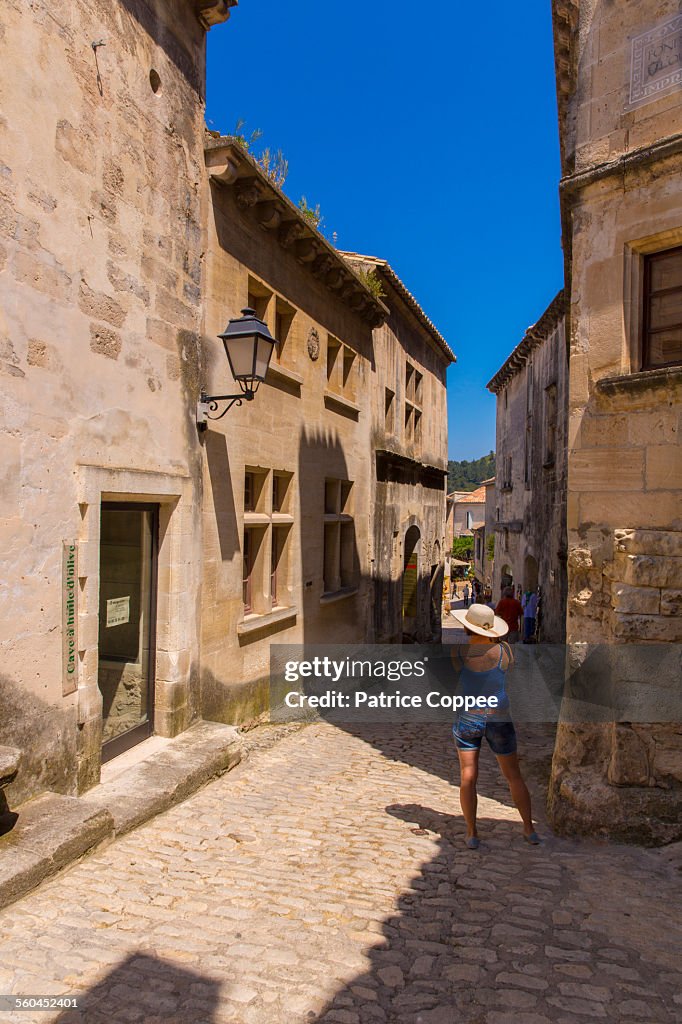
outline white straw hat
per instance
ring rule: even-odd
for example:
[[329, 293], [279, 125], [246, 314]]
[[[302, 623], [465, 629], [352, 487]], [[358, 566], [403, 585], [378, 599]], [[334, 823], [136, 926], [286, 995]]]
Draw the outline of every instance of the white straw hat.
[[482, 604], [472, 604], [468, 609], [452, 610], [453, 616], [468, 629], [477, 634], [494, 638], [498, 638], [507, 634], [509, 630], [508, 624], [500, 617], [496, 616], [491, 608]]

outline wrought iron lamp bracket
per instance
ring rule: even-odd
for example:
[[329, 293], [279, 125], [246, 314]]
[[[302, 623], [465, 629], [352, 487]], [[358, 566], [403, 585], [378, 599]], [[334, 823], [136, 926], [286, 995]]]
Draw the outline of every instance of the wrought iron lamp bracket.
[[[243, 401], [251, 401], [254, 397], [254, 391], [247, 391], [232, 395], [220, 395], [208, 396], [202, 390], [197, 407], [197, 426], [200, 431], [207, 430], [208, 420], [220, 420], [234, 405], [241, 406]], [[218, 412], [220, 402], [228, 402], [224, 409], [216, 415], [210, 415]]]

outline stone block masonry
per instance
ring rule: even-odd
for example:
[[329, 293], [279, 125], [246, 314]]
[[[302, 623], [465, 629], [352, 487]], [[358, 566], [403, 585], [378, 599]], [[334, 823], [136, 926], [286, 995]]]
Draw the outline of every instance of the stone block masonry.
[[[203, 75], [206, 25], [227, 19], [231, 3], [79, 0], [59, 7], [8, 0], [3, 4], [0, 57], [5, 72], [0, 149], [0, 366], [3, 376], [0, 440], [10, 488], [2, 490], [2, 526], [13, 539], [0, 556], [2, 578], [13, 581], [12, 614], [1, 615], [2, 687], [11, 697], [0, 723], [0, 741], [25, 751], [24, 767], [7, 791], [13, 805], [46, 788], [70, 795], [98, 781], [102, 704], [97, 685], [98, 552], [93, 539], [103, 491], [89, 491], [85, 502], [78, 467], [101, 467], [109, 499], [123, 492], [121, 467], [139, 474], [132, 494], [140, 500], [197, 504], [201, 494], [199, 449], [191, 413], [198, 386], [203, 311], [199, 299], [203, 261], [202, 197], [205, 184]], [[184, 568], [185, 591], [176, 611], [186, 624], [179, 646], [163, 648], [183, 666], [182, 694], [176, 669], [169, 681], [175, 700], [159, 685], [164, 707], [158, 723], [161, 731], [176, 733], [196, 716], [198, 700], [187, 695], [198, 658], [198, 606], [199, 523], [198, 516], [167, 564]], [[78, 689], [63, 698], [59, 678], [61, 634], [60, 575], [61, 544], [75, 538], [81, 554]], [[176, 536], [170, 512], [165, 535]], [[162, 85], [152, 90], [152, 69]], [[105, 42], [93, 52], [92, 41]]]

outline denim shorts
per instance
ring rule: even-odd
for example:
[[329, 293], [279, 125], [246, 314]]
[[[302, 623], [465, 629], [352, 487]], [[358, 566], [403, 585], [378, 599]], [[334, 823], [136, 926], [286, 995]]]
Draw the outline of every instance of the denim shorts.
[[489, 716], [468, 712], [462, 712], [453, 724], [453, 736], [457, 750], [480, 750], [482, 740], [484, 736], [494, 754], [499, 755], [508, 755], [516, 752], [517, 746], [515, 729], [512, 720], [494, 720]]

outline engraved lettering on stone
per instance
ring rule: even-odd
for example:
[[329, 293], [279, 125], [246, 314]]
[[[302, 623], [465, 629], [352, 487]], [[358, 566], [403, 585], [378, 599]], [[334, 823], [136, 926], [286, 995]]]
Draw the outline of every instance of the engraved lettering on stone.
[[638, 106], [652, 101], [668, 94], [682, 87], [682, 13], [633, 38], [631, 46], [631, 64], [629, 106]]

